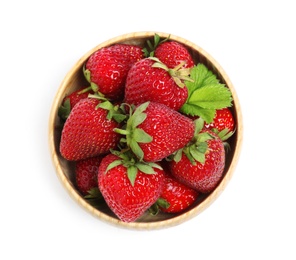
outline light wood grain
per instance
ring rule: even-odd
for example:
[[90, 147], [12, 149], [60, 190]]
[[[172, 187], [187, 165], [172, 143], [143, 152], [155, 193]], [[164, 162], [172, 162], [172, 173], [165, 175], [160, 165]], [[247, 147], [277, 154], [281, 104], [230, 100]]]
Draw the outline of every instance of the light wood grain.
[[236, 131], [231, 143], [231, 151], [227, 156], [226, 166], [223, 179], [214, 191], [195, 203], [193, 206], [183, 213], [178, 215], [167, 214], [163, 213], [153, 217], [146, 214], [137, 221], [133, 223], [126, 223], [119, 220], [116, 217], [104, 204], [99, 208], [95, 208], [88, 203], [79, 193], [75, 188], [73, 172], [73, 164], [65, 160], [61, 157], [58, 149], [61, 129], [62, 126], [57, 114], [58, 108], [66, 95], [87, 84], [82, 73], [82, 68], [84, 63], [92, 53], [101, 48], [118, 43], [124, 43], [137, 44], [142, 46], [148, 38], [153, 39], [154, 34], [157, 33], [162, 37], [166, 37], [170, 34], [159, 32], [136, 32], [119, 36], [101, 43], [89, 51], [82, 57], [77, 62], [67, 74], [61, 84], [52, 103], [51, 111], [49, 119], [49, 128], [48, 132], [49, 138], [49, 146], [51, 153], [52, 161], [59, 179], [71, 197], [84, 209], [94, 216], [101, 220], [113, 225], [125, 228], [141, 230], [147, 230], [165, 228], [177, 225], [194, 217], [203, 211], [215, 201], [226, 187], [234, 172], [239, 159], [242, 144], [243, 130], [243, 123], [240, 105], [235, 89], [226, 73], [214, 58], [202, 48], [191, 42], [178, 36], [170, 35], [170, 39], [183, 43], [188, 48], [196, 63], [203, 63], [218, 76], [222, 83], [225, 83], [232, 92], [233, 100], [233, 104], [232, 111], [234, 115], [236, 123]]

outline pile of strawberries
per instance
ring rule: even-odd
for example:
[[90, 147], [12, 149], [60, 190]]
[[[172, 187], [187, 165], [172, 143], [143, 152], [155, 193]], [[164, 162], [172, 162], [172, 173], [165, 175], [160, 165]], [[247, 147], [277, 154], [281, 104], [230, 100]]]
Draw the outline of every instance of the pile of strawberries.
[[60, 153], [66, 160], [75, 162], [75, 175], [77, 188], [85, 198], [100, 197], [120, 220], [127, 222], [137, 221], [146, 211], [156, 215], [159, 211], [170, 213], [179, 213], [194, 205], [200, 194], [206, 194], [214, 190], [223, 176], [226, 152], [226, 139], [231, 138], [235, 128], [235, 122], [230, 108], [232, 104], [231, 93], [227, 87], [220, 83], [216, 76], [202, 64], [196, 64], [187, 48], [180, 43], [168, 38], [164, 39], [155, 34], [153, 41], [148, 40], [146, 48], [130, 44], [117, 44], [102, 48], [93, 53], [84, 64], [83, 71], [87, 84], [65, 97], [59, 110], [59, 116], [63, 122], [60, 144]]

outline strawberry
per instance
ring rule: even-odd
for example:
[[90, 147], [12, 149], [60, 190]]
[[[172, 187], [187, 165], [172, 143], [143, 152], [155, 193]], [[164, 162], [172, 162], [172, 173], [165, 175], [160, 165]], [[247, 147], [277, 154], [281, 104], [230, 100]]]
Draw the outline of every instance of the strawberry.
[[98, 177], [98, 186], [105, 200], [109, 207], [115, 214], [118, 218], [125, 222], [131, 222], [136, 220], [143, 215], [143, 214], [155, 202], [162, 192], [164, 183], [164, 176], [163, 171], [160, 166], [155, 163], [150, 165], [141, 163], [131, 159], [123, 154], [120, 155], [110, 154], [103, 158], [99, 168]]
[[92, 157], [82, 160], [76, 161], [75, 166], [75, 174], [76, 184], [79, 191], [84, 195], [85, 195], [92, 189], [97, 187], [98, 185], [97, 177], [98, 173], [98, 169], [101, 161], [102, 160], [102, 156], [97, 156], [99, 157]]
[[94, 97], [81, 100], [75, 105], [65, 123], [63, 127], [60, 144], [60, 152], [63, 157], [68, 160], [81, 160], [90, 157], [92, 157], [109, 152], [109, 150], [116, 147], [121, 136], [113, 131], [114, 128], [119, 127], [119, 123], [112, 118], [108, 119], [108, 112], [109, 111], [99, 106], [105, 105], [108, 101], [102, 102]]
[[154, 102], [146, 102], [137, 107], [134, 111], [130, 110], [130, 118], [127, 120], [126, 129], [115, 129], [115, 131], [126, 136], [126, 143], [136, 155], [141, 160], [148, 162], [154, 162], [159, 161], [173, 153], [187, 144], [194, 136], [194, 123], [192, 120], [176, 111], [162, 104]]
[[138, 61], [144, 57], [141, 47], [133, 45], [123, 44], [116, 44], [111, 46], [102, 48], [98, 50], [91, 55], [87, 61], [85, 65], [84, 72], [86, 78], [90, 83], [95, 91], [98, 91], [102, 94], [109, 98], [118, 100], [122, 98], [124, 91], [124, 86], [127, 74], [131, 66], [137, 61]]
[[183, 67], [187, 68], [191, 68], [194, 66], [194, 62], [192, 57], [191, 55], [185, 46], [178, 42], [174, 41], [165, 41], [156, 47], [154, 54], [155, 58], [156, 57], [162, 62], [169, 68], [173, 68], [180, 64], [180, 63], [184, 63]]
[[204, 122], [200, 119], [196, 121], [196, 131], [195, 138], [184, 148], [176, 153], [174, 159], [169, 164], [170, 170], [173, 176], [179, 181], [186, 185], [203, 193], [207, 193], [213, 190], [218, 184], [222, 177], [225, 166], [225, 151], [223, 141], [213, 132], [206, 129], [202, 129]]
[[80, 89], [79, 89], [66, 96], [63, 100], [58, 112], [59, 116], [64, 120], [68, 117], [72, 108], [82, 99], [87, 98], [89, 94], [93, 93], [91, 89], [87, 88], [82, 88]]
[[232, 113], [229, 108], [226, 108], [217, 110], [216, 109], [216, 113], [212, 123], [208, 124], [205, 124], [205, 128], [210, 129], [216, 128], [218, 131], [221, 131], [227, 128], [229, 132], [232, 131], [234, 131], [235, 126], [234, 119]]
[[183, 211], [193, 204], [195, 202], [199, 195], [199, 193], [195, 190], [183, 184], [178, 181], [172, 176], [169, 174], [165, 174], [165, 182], [163, 191], [156, 203], [160, 209], [161, 211], [169, 213], [178, 213]]
[[180, 70], [180, 67], [174, 69], [170, 69], [156, 59], [149, 57], [141, 60], [135, 63], [131, 68], [128, 73], [125, 86], [125, 102], [131, 104], [139, 105], [147, 101], [151, 101], [161, 103], [175, 110], [179, 110], [181, 106], [185, 103], [188, 96], [188, 91], [183, 82], [189, 72], [186, 70]]

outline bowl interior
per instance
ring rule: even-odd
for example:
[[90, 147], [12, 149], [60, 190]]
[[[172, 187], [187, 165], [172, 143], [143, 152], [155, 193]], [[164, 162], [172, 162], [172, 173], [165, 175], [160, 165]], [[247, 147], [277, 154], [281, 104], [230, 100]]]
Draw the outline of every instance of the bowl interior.
[[[84, 55], [73, 67], [68, 73], [61, 84], [52, 105], [49, 126], [49, 143], [53, 162], [58, 176], [64, 186], [68, 192], [78, 203], [81, 206], [95, 216], [109, 223], [124, 227], [140, 229], [153, 229], [162, 227], [166, 227], [178, 224], [200, 213], [214, 201], [224, 189], [231, 177], [238, 160], [242, 139], [242, 121], [239, 103], [234, 87], [226, 74], [220, 65], [206, 52], [198, 46], [178, 36], [170, 35], [170, 39], [178, 41], [185, 45], [190, 52], [196, 64], [202, 63], [215, 73], [220, 80], [220, 82], [225, 84], [231, 90], [233, 98], [233, 105], [231, 109], [235, 118], [237, 129], [230, 141], [231, 150], [227, 154], [226, 165], [223, 178], [220, 183], [213, 192], [202, 196], [188, 209], [180, 214], [175, 214], [161, 213], [156, 216], [152, 216], [147, 213], [133, 223], [125, 223], [119, 220], [112, 212], [105, 203], [98, 205], [92, 205], [87, 201], [83, 197], [78, 191], [75, 186], [74, 167], [73, 162], [66, 161], [60, 154], [59, 149], [59, 145], [62, 127], [62, 123], [58, 116], [58, 109], [66, 95], [88, 84], [83, 75], [82, 70], [84, 63], [92, 53], [101, 48], [118, 43], [134, 44], [144, 46], [148, 39], [153, 40], [154, 32], [139, 32], [120, 36], [107, 41], [97, 46]], [[162, 37], [166, 37], [170, 34], [156, 32]]]

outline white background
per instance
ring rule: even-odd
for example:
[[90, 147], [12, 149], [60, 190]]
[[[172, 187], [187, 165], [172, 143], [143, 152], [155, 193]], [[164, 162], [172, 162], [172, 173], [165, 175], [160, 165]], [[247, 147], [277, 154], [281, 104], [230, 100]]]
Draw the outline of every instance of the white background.
[[[185, 1], [106, 1], [19, 1], [0, 1], [0, 22], [1, 32], [0, 49], [1, 83], [0, 98], [1, 127], [0, 230], [1, 246], [0, 259], [98, 259], [103, 257], [111, 259], [231, 259], [296, 259], [295, 244], [296, 224], [295, 201], [296, 197], [295, 180], [296, 171], [295, 102], [296, 19], [294, 1]], [[233, 177], [222, 195], [202, 214], [176, 227], [154, 231], [140, 231], [121, 229], [102, 222], [81, 208], [67, 193], [56, 176], [48, 146], [48, 122], [52, 101], [63, 78], [80, 57], [101, 42], [119, 35], [138, 31], [160, 31], [180, 36], [199, 45], [213, 56], [224, 69], [232, 81], [240, 99], [244, 120], [244, 141], [240, 159]]]

